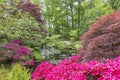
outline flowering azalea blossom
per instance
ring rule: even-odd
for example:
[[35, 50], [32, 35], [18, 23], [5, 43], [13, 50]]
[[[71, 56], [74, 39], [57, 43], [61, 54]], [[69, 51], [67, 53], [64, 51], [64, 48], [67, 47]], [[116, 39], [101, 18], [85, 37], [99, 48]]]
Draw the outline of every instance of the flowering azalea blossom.
[[[103, 63], [96, 60], [94, 60], [87, 62], [79, 63], [78, 61], [80, 57], [79, 55], [75, 56], [74, 56], [62, 61], [56, 65], [53, 65], [47, 62], [44, 62], [38, 66], [37, 66], [35, 71], [31, 74], [32, 80], [86, 80], [90, 77], [97, 77], [97, 80], [119, 80], [120, 78], [120, 57], [115, 58], [114, 60], [107, 60]], [[87, 76], [90, 75], [89, 77]]]

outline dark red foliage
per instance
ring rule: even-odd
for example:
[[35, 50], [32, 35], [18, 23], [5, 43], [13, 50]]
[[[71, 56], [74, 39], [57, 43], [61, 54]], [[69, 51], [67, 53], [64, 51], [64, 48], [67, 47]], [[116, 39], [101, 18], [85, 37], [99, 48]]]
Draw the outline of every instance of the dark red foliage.
[[109, 59], [107, 58], [112, 59], [120, 55], [120, 11], [117, 11], [113, 13], [106, 16], [101, 17], [94, 23], [93, 23], [86, 33], [82, 35], [84, 36], [81, 37], [82, 44], [84, 48], [85, 49], [80, 52], [81, 53], [83, 54], [84, 52], [85, 54], [83, 58], [85, 60], [90, 60], [95, 59], [100, 60]]
[[23, 2], [19, 3], [21, 5], [19, 6], [22, 11], [27, 12], [37, 20], [38, 22], [43, 23], [44, 23], [44, 20], [42, 20], [41, 14], [40, 10], [41, 11], [38, 5], [31, 3], [33, 2], [28, 1], [27, 2]]

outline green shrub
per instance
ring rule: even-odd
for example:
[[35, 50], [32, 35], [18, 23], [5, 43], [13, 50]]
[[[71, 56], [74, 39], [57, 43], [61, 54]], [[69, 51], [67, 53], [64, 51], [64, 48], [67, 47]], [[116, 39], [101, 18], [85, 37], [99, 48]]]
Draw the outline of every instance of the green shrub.
[[75, 53], [76, 48], [75, 47], [72, 43], [68, 42], [69, 43], [64, 42], [60, 41], [62, 42], [57, 42], [53, 44], [55, 48], [60, 50], [61, 54], [70, 54]]
[[9, 73], [8, 80], [30, 80], [30, 73], [29, 72], [25, 67], [21, 66], [19, 65], [21, 64], [14, 64], [12, 67], [11, 71]]
[[0, 70], [0, 79], [3, 80], [8, 80], [9, 70], [4, 68], [3, 65]]
[[79, 39], [78, 30], [79, 29], [74, 29], [76, 30], [71, 30], [69, 34], [70, 36], [70, 40], [73, 41], [78, 40]]
[[29, 70], [19, 64], [14, 64], [13, 63], [12, 68], [8, 69], [9, 68], [5, 68], [5, 66], [2, 66], [0, 70], [0, 80], [30, 80], [30, 75]]

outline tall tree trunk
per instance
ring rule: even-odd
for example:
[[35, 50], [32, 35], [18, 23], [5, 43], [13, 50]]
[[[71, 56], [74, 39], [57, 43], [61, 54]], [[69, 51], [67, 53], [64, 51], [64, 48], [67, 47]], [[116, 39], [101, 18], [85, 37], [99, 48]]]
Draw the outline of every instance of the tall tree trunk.
[[80, 1], [78, 1], [78, 29], [80, 29], [80, 9], [81, 5]]
[[71, 4], [70, 5], [71, 16], [72, 28], [70, 29], [74, 29], [74, 20], [73, 9], [73, 3]]

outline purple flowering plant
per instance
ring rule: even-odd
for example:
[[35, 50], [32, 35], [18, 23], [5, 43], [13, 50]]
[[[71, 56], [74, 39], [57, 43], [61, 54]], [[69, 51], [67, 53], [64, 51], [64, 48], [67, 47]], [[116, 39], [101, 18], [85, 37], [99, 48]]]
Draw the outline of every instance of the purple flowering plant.
[[24, 42], [21, 40], [15, 40], [11, 41], [7, 44], [3, 46], [1, 46], [0, 50], [1, 48], [0, 55], [0, 62], [9, 62], [7, 61], [14, 62], [19, 62], [23, 65], [33, 66], [34, 64], [33, 54], [25, 45], [24, 47]]

